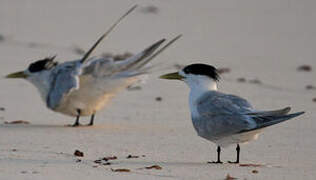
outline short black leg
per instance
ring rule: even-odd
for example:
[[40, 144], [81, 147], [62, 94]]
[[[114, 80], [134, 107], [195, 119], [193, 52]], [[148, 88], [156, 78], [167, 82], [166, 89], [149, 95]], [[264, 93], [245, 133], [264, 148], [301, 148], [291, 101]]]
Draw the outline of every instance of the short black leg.
[[230, 162], [228, 163], [233, 163], [238, 164], [239, 162], [240, 151], [240, 147], [238, 143], [236, 148], [237, 156], [237, 157], [235, 162], [228, 161]]
[[223, 162], [220, 160], [220, 157], [221, 147], [219, 146], [217, 146], [217, 161], [208, 162], [211, 163], [215, 163], [218, 164]]
[[92, 114], [90, 121], [91, 122], [87, 125], [89, 126], [93, 126], [94, 122], [94, 120], [95, 114]]
[[79, 109], [77, 110], [78, 114], [79, 115], [77, 115], [75, 123], [71, 126], [75, 127], [80, 126], [79, 120], [80, 118], [81, 110]]

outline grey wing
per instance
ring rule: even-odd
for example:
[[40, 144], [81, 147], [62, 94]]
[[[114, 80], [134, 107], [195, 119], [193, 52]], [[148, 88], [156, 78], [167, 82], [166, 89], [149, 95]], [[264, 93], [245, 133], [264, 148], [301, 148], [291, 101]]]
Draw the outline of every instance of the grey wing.
[[89, 74], [95, 77], [108, 77], [112, 76], [121, 77], [130, 77], [146, 73], [146, 68], [143, 69], [141, 68], [149, 62], [148, 60], [155, 51], [165, 40], [166, 39], [161, 39], [163, 40], [158, 41], [139, 53], [128, 58], [124, 60], [118, 61], [114, 61], [113, 58], [109, 57], [90, 60], [90, 63], [86, 65], [83, 69], [83, 75], [89, 75]]
[[80, 67], [75, 65], [77, 64], [76, 63], [70, 62], [59, 68], [57, 68], [52, 72], [51, 79], [51, 86], [48, 94], [47, 101], [47, 106], [52, 109], [54, 109], [58, 107], [58, 106], [61, 102], [63, 98], [73, 90], [75, 89], [79, 89], [79, 81]]
[[242, 132], [245, 132], [263, 128], [276, 124], [280, 123], [284, 121], [289, 120], [298, 116], [302, 114], [304, 114], [304, 112], [298, 112], [290, 114], [288, 114], [291, 109], [292, 108], [288, 107], [278, 110], [268, 111], [258, 111], [246, 114], [249, 116], [253, 119], [256, 124], [257, 125], [253, 128], [245, 130], [240, 131]]
[[234, 95], [229, 95], [221, 93], [214, 91], [205, 94], [199, 98], [197, 106], [197, 110], [199, 114], [199, 117], [192, 117], [195, 124], [201, 127], [205, 134], [214, 137], [221, 137], [237, 133], [243, 130], [251, 129], [256, 126], [254, 122], [246, 113], [252, 112], [252, 107], [246, 100]]

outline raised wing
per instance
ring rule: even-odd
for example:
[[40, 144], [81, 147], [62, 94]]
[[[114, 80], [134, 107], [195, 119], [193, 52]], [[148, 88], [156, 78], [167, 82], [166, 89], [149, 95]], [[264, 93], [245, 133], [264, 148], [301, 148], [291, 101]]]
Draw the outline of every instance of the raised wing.
[[204, 132], [203, 136], [218, 137], [222, 137], [233, 134], [237, 133], [243, 130], [254, 128], [255, 124], [253, 120], [246, 114], [252, 112], [252, 108], [250, 104], [246, 100], [241, 98], [237, 96], [225, 94], [215, 91], [210, 91], [199, 98], [197, 102], [197, 110], [200, 116], [196, 117], [192, 117], [194, 125], [198, 128]]
[[63, 98], [69, 94], [72, 90], [79, 89], [79, 76], [81, 72], [81, 63], [78, 61], [71, 61], [73, 62], [69, 62], [61, 64], [55, 68], [52, 72], [51, 77], [51, 86], [48, 94], [47, 101], [47, 106], [52, 109], [53, 109], [57, 108], [60, 103], [62, 102]]
[[91, 75], [97, 78], [108, 77], [112, 76], [119, 77], [130, 77], [146, 73], [150, 67], [144, 67], [159, 54], [181, 37], [181, 34], [170, 41], [165, 45], [162, 48], [158, 49], [166, 39], [162, 39], [156, 42], [142, 51], [124, 60], [119, 61], [115, 61], [110, 58], [102, 58], [89, 60], [90, 63], [84, 66], [82, 76]]

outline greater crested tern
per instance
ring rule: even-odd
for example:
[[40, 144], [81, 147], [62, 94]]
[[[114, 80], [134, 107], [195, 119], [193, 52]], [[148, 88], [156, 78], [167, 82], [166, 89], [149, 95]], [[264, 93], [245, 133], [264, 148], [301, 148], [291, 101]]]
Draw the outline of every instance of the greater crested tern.
[[291, 109], [292, 108], [288, 107], [278, 110], [270, 111], [260, 111], [253, 108], [248, 101], [240, 97], [234, 95], [222, 93], [217, 91], [217, 83], [220, 78], [216, 68], [210, 65], [204, 64], [191, 64], [177, 72], [163, 75], [159, 78], [166, 79], [183, 80], [190, 88], [189, 103], [193, 125], [196, 131], [199, 136], [213, 142], [217, 145], [217, 161], [211, 163], [223, 163], [220, 159], [221, 148], [233, 144], [237, 144], [237, 160], [229, 163], [239, 163], [240, 143], [244, 143], [252, 140], [257, 139], [258, 135], [263, 128], [285, 121], [303, 114], [305, 112], [299, 112], [291, 114], [288, 114]]
[[88, 58], [95, 48], [114, 28], [122, 19], [136, 8], [134, 5], [130, 10], [121, 17], [107, 32], [103, 34], [89, 50], [84, 54], [83, 58], [62, 63], [59, 64], [54, 60], [55, 56], [42, 59], [30, 64], [26, 70], [9, 74], [5, 78], [23, 78], [35, 85], [39, 91], [42, 99], [46, 104], [48, 108], [56, 112], [62, 113], [66, 115], [75, 116], [76, 120], [73, 126], [80, 126], [79, 120], [80, 116], [91, 116], [89, 125], [93, 125], [95, 113], [104, 107], [109, 101], [113, 97], [120, 91], [139, 80], [140, 75], [146, 74], [150, 70], [151, 66], [147, 66], [149, 62], [164, 50], [181, 37], [181, 34], [170, 41], [160, 49], [157, 48], [166, 40], [164, 39], [158, 41], [141, 52], [124, 60], [116, 61], [109, 57], [96, 57]]

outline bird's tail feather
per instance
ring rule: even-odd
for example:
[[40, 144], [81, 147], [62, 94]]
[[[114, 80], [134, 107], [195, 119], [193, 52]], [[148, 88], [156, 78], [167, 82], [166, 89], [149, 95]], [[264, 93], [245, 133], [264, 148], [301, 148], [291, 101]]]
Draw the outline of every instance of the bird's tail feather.
[[165, 40], [166, 39], [161, 39], [147, 48], [141, 52], [137, 54], [130, 57], [124, 61], [122, 61], [120, 71], [132, 70], [135, 66], [151, 55]]
[[291, 114], [281, 115], [259, 116], [251, 117], [256, 121], [257, 125], [255, 128], [254, 128], [241, 131], [241, 133], [255, 130], [260, 129], [276, 124], [280, 123], [284, 121], [289, 120], [305, 113], [305, 112], [301, 111], [303, 112], [298, 112]]
[[285, 115], [289, 113], [291, 109], [291, 107], [287, 107], [282, 109], [270, 111], [259, 111], [248, 113], [247, 114], [247, 115], [262, 116], [266, 116], [281, 115]]
[[181, 37], [183, 35], [179, 35], [173, 39], [170, 41], [168, 43], [158, 50], [157, 50], [165, 40], [166, 39], [162, 39], [158, 41], [141, 52], [131, 57], [130, 57], [121, 64], [121, 68], [119, 68], [119, 72], [130, 72], [128, 73], [123, 73], [126, 75], [133, 76], [146, 73], [152, 68], [145, 66], [147, 64], [166, 49], [168, 47]]

